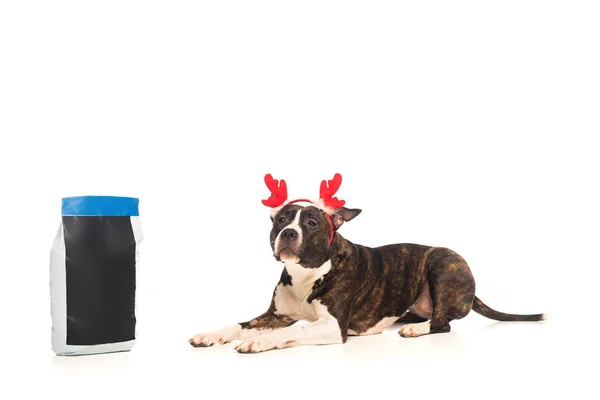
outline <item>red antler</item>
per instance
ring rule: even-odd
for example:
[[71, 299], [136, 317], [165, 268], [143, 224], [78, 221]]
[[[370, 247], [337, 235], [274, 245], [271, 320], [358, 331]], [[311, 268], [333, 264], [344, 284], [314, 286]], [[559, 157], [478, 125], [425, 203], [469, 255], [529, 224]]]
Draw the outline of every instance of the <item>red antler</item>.
[[285, 180], [280, 181], [273, 179], [272, 174], [267, 174], [264, 179], [266, 185], [271, 192], [271, 196], [267, 199], [261, 202], [266, 206], [273, 208], [277, 207], [284, 203], [287, 199], [287, 186]]
[[333, 179], [328, 181], [324, 180], [321, 182], [320, 191], [320, 197], [323, 202], [325, 206], [334, 209], [341, 208], [345, 204], [345, 200], [339, 200], [338, 198], [332, 197], [338, 190], [342, 182], [342, 178], [340, 174], [336, 173]]

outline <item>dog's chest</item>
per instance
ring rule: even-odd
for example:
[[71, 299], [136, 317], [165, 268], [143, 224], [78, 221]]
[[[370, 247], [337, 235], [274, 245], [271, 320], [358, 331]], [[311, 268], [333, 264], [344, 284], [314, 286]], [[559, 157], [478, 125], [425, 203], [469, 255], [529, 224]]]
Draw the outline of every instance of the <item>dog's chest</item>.
[[314, 304], [310, 304], [307, 300], [312, 292], [315, 282], [322, 278], [331, 268], [331, 263], [328, 261], [318, 268], [310, 269], [304, 268], [297, 264], [290, 263], [286, 263], [286, 269], [291, 279], [291, 284], [280, 283], [276, 288], [274, 297], [274, 301], [276, 313], [287, 316], [296, 320], [316, 321], [319, 318]]

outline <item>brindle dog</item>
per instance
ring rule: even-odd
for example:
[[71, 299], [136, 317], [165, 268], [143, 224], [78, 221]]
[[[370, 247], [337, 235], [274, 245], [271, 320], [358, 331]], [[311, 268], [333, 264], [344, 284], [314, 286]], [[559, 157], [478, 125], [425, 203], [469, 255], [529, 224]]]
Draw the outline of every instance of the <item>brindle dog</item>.
[[[355, 218], [362, 210], [342, 207], [334, 210], [330, 218], [320, 207], [290, 204], [283, 207], [272, 217], [273, 223], [270, 240], [275, 257], [285, 265], [268, 310], [257, 318], [210, 333], [197, 334], [189, 341], [193, 346], [203, 347], [242, 339], [236, 350], [245, 354], [300, 345], [345, 343], [348, 335], [368, 335], [380, 333], [395, 322], [410, 322], [400, 329], [399, 334], [405, 338], [450, 331], [450, 321], [463, 318], [472, 310], [488, 318], [503, 321], [539, 321], [544, 319], [544, 314], [522, 315], [501, 313], [490, 308], [475, 296], [475, 281], [468, 265], [460, 255], [450, 249], [413, 244], [396, 244], [373, 248], [355, 244], [341, 236], [338, 231], [342, 224]], [[294, 324], [300, 320], [308, 321], [308, 324]], [[335, 234], [330, 242], [331, 228]]]

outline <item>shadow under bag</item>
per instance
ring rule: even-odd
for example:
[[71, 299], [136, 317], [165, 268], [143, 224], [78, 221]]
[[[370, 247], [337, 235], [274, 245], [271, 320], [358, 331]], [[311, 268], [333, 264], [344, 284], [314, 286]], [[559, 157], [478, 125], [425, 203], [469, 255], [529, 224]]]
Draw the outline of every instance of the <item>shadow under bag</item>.
[[138, 246], [143, 238], [138, 208], [139, 200], [135, 198], [104, 196], [83, 196], [62, 198], [62, 220], [52, 247], [50, 265], [50, 279], [52, 330], [52, 349], [58, 355], [79, 355], [129, 351], [135, 343], [136, 316], [135, 311], [136, 269], [139, 258]]

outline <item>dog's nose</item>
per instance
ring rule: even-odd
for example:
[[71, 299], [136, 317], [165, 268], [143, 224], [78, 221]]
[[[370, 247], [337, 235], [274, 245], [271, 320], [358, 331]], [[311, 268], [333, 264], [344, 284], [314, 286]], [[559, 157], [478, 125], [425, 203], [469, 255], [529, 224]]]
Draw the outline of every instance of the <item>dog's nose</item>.
[[293, 241], [297, 239], [298, 238], [298, 234], [296, 230], [292, 229], [285, 229], [281, 234], [282, 239], [286, 240], [287, 241]]

